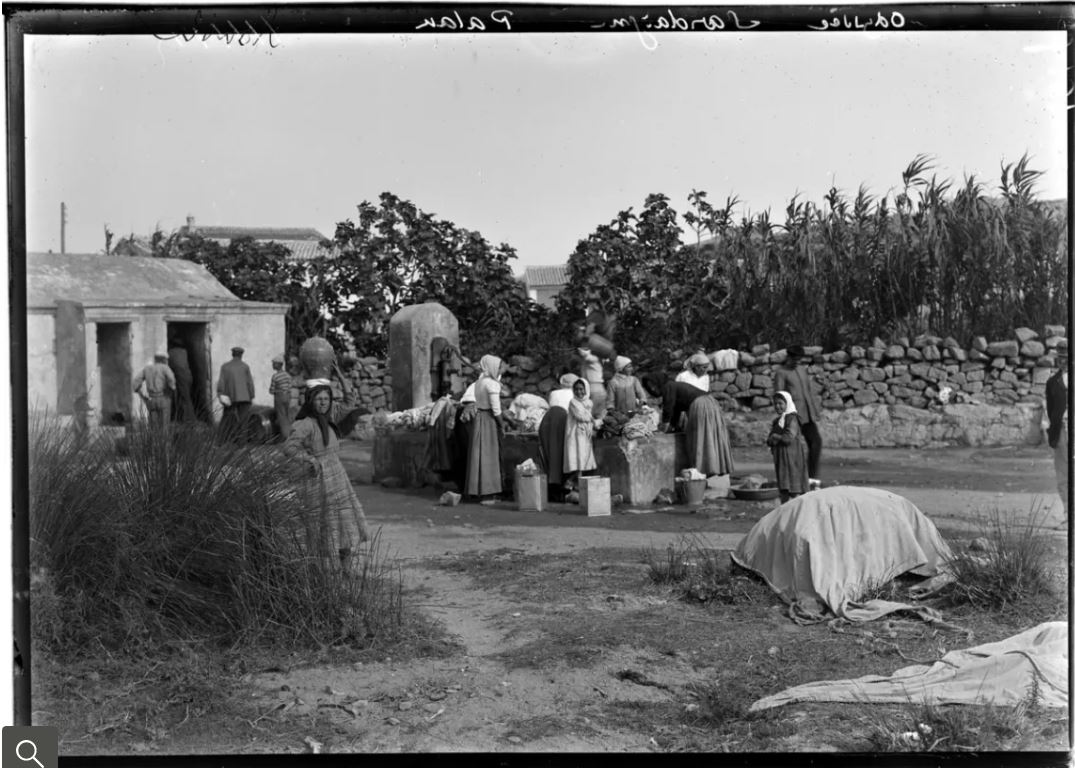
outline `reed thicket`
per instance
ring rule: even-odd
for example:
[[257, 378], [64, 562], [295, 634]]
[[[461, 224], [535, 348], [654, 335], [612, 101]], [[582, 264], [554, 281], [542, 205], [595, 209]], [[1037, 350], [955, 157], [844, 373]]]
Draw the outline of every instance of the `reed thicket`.
[[178, 639], [318, 645], [342, 642], [362, 645], [374, 637], [389, 637], [403, 625], [401, 575], [374, 540], [354, 570], [324, 569], [317, 558], [306, 557], [302, 519], [312, 501], [299, 492], [289, 462], [272, 446], [241, 447], [218, 444], [200, 428], [153, 430], [138, 422], [127, 428], [127, 448], [120, 456], [108, 435], [79, 438], [51, 418], [37, 417], [32, 425], [30, 444], [30, 515], [35, 639], [59, 653], [99, 639], [114, 647]]

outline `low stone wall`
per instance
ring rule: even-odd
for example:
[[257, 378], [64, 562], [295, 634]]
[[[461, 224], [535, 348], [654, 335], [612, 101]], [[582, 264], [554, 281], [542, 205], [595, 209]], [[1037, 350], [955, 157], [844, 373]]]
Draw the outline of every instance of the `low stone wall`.
[[[889, 447], [934, 448], [958, 446], [984, 447], [1039, 445], [1044, 439], [1042, 403], [1023, 403], [1009, 406], [960, 404], [921, 409], [898, 405], [874, 405], [842, 410], [825, 410], [819, 425], [824, 446], [835, 448], [882, 448]], [[763, 446], [773, 417], [772, 413], [744, 412], [725, 413], [731, 445], [736, 446]]]
[[[978, 336], [964, 349], [955, 339], [924, 335], [887, 341], [877, 338], [868, 344], [824, 353], [821, 347], [806, 347], [806, 371], [816, 383], [825, 413], [821, 431], [826, 444], [835, 447], [931, 447], [951, 445], [987, 446], [1040, 444], [1042, 438], [1041, 414], [1046, 380], [1057, 370], [1056, 344], [1066, 335], [1064, 325], [1047, 325], [1041, 335], [1029, 328], [1017, 328], [1012, 339], [990, 341]], [[733, 431], [733, 442], [742, 445], [761, 444], [771, 418], [774, 375], [787, 356], [784, 348], [772, 352], [767, 344], [738, 353], [738, 368], [715, 373], [712, 386]], [[556, 385], [555, 372], [547, 362], [529, 356], [514, 356], [502, 378], [505, 405], [521, 391], [546, 396]], [[392, 410], [392, 383], [386, 362], [365, 356], [349, 371], [362, 405], [372, 411]]]

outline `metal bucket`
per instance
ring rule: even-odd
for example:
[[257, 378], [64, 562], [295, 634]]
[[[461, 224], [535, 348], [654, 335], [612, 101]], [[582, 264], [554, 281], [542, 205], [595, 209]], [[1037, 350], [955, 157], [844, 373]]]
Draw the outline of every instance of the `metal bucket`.
[[707, 484], [706, 479], [686, 480], [682, 478], [676, 478], [676, 485], [677, 495], [681, 503], [689, 505], [699, 505], [703, 502]]

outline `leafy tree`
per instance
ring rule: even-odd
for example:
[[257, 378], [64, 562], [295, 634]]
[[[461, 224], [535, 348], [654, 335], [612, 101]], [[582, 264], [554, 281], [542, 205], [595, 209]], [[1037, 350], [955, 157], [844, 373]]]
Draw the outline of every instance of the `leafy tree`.
[[262, 243], [249, 237], [234, 238], [226, 248], [216, 241], [197, 234], [180, 230], [167, 235], [157, 230], [150, 240], [155, 256], [187, 259], [203, 265], [230, 291], [242, 300], [282, 303], [291, 305], [285, 317], [288, 351], [295, 353], [304, 340], [314, 335], [325, 336], [338, 345], [345, 341], [325, 311], [331, 305], [327, 298], [326, 278], [330, 277], [331, 270], [324, 268], [325, 259], [304, 263], [292, 261], [290, 248], [275, 242]]
[[505, 244], [493, 248], [480, 234], [440, 219], [391, 193], [381, 193], [378, 205], [365, 201], [358, 206], [358, 220], [338, 223], [333, 241], [338, 255], [334, 263], [335, 314], [361, 349], [371, 354], [383, 354], [387, 348], [388, 322], [397, 311], [407, 305], [429, 301], [437, 301], [453, 312], [459, 322], [462, 352], [472, 358], [489, 351], [502, 355], [525, 351], [534, 338], [535, 323], [544, 313], [529, 300], [511, 270], [510, 261], [516, 257], [514, 250]]

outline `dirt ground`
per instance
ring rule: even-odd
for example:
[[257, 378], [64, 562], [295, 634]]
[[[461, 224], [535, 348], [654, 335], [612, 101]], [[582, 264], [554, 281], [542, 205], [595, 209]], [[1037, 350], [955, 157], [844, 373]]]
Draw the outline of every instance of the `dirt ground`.
[[[240, 729], [178, 731], [162, 744], [142, 747], [174, 753], [499, 752], [834, 751], [869, 751], [862, 707], [828, 706], [819, 717], [817, 705], [785, 707], [774, 717], [723, 729], [692, 717], [730, 668], [751, 670], [750, 687], [736, 692], [741, 704], [799, 682], [845, 677], [848, 668], [887, 675], [916, 655], [936, 658], [945, 649], [999, 639], [1026, 627], [981, 626], [973, 643], [908, 626], [900, 655], [872, 652], [861, 641], [836, 638], [822, 625], [804, 628], [791, 622], [764, 587], [745, 585], [745, 605], [707, 610], [686, 605], [648, 580], [643, 554], [698, 534], [711, 548], [730, 550], [776, 503], [712, 500], [698, 510], [617, 509], [611, 517], [587, 518], [574, 505], [553, 505], [545, 512], [518, 512], [512, 504], [440, 506], [436, 489], [391, 490], [370, 484], [370, 444], [353, 442], [346, 445], [345, 462], [370, 522], [401, 566], [411, 602], [442, 624], [455, 646], [427, 657], [251, 669], [242, 679], [241, 706], [248, 716]], [[1017, 521], [1036, 513], [1051, 525], [1061, 522], [1050, 453], [1046, 448], [830, 451], [825, 452], [823, 480], [828, 484], [882, 487], [908, 498], [932, 519], [948, 540], [966, 539], [980, 534], [979, 516], [997, 510]], [[735, 475], [772, 472], [768, 456], [762, 451], [737, 450]], [[1058, 565], [1070, 562], [1067, 528], [1049, 531]], [[1063, 749], [1065, 728], [1023, 749]]]
[[[560, 655], [530, 665], [512, 660], [557, 625], [557, 616], [580, 608], [591, 616], [618, 615], [677, 621], [661, 613], [669, 597], [642, 589], [620, 596], [615, 584], [646, 582], [640, 551], [681, 541], [685, 534], [701, 534], [712, 547], [730, 549], [775, 502], [712, 501], [693, 514], [680, 507], [673, 512], [618, 511], [607, 518], [586, 518], [573, 505], [554, 505], [542, 513], [516, 511], [511, 504], [439, 506], [435, 489], [400, 491], [369, 485], [369, 444], [351, 443], [346, 460], [370, 520], [404, 568], [407, 582], [427, 611], [458, 639], [460, 651], [449, 658], [303, 669], [255, 675], [249, 681], [259, 707], [267, 711], [287, 700], [294, 715], [331, 712], [338, 730], [322, 737], [325, 751], [664, 751], [673, 741], [648, 718], [634, 719], [601, 707], [611, 702], [641, 711], [669, 699], [669, 691], [719, 677], [719, 657], [702, 664], [691, 658], [701, 650], [683, 645], [654, 655], [650, 643], [598, 644], [584, 659], [573, 658], [570, 642], [559, 649]], [[1053, 523], [1061, 521], [1048, 449], [995, 449], [827, 451], [824, 463], [826, 483], [883, 487], [912, 500], [949, 539], [977, 535], [979, 515], [994, 509], [1023, 520], [1035, 510]], [[585, 573], [566, 564], [558, 584], [535, 596], [525, 565], [569, 554], [563, 563], [603, 563], [606, 573]], [[832, 733], [811, 735], [808, 728], [792, 727], [772, 748], [781, 751], [863, 749], [863, 745], [833, 743]], [[806, 631], [784, 618], [774, 600], [763, 612], [763, 626], [781, 641]], [[521, 591], [510, 586], [520, 580], [519, 568], [491, 580], [480, 578], [481, 552], [493, 563], [522, 562]], [[739, 450], [735, 474], [772, 471], [766, 454]], [[641, 685], [616, 677], [625, 668], [644, 669], [664, 686]], [[1066, 550], [1066, 529], [1053, 534], [1061, 557]], [[450, 568], [451, 561], [471, 557], [467, 568]], [[886, 664], [889, 672], [908, 662], [897, 659]], [[282, 746], [270, 735], [266, 747], [276, 750]], [[792, 722], [810, 708], [797, 707]], [[600, 578], [614, 571], [612, 584]]]

